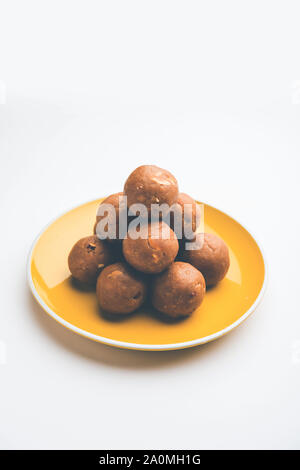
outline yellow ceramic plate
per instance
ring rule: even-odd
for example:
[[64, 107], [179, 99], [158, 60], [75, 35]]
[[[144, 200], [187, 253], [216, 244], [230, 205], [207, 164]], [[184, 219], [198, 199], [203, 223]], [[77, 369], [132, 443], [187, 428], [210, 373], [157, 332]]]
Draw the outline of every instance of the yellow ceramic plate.
[[262, 297], [266, 281], [265, 264], [261, 250], [255, 240], [244, 227], [223, 212], [205, 204], [205, 231], [219, 235], [229, 247], [231, 263], [230, 268], [225, 279], [216, 286], [208, 290], [202, 304], [188, 319], [175, 323], [164, 323], [159, 320], [149, 306], [143, 307], [135, 314], [125, 320], [112, 322], [104, 318], [99, 310], [95, 292], [78, 290], [72, 282], [67, 263], [68, 254], [72, 246], [79, 238], [92, 234], [96, 211], [101, 199], [81, 205], [66, 213], [47, 226], [34, 243], [29, 256], [28, 265], [28, 276], [30, 287], [35, 298], [45, 311], [59, 323], [75, 332], [93, 340], [113, 346], [131, 349], [150, 350], [166, 350], [186, 348], [205, 343], [218, 338], [236, 327], [252, 313]]

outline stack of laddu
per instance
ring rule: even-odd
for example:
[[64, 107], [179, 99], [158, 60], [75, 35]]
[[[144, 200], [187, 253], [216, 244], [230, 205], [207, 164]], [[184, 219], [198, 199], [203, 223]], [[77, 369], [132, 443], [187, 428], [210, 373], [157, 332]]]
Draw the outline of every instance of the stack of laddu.
[[[111, 315], [128, 314], [137, 310], [149, 296], [155, 309], [167, 316], [173, 318], [189, 316], [202, 303], [207, 287], [213, 285], [224, 279], [229, 267], [229, 251], [223, 240], [211, 233], [196, 233], [194, 240], [197, 244], [197, 236], [201, 242], [198, 249], [186, 250], [185, 239], [175, 232], [178, 225], [174, 224], [176, 209], [180, 210], [182, 224], [190, 223], [193, 231], [197, 229], [199, 205], [189, 196], [183, 193], [179, 193], [177, 180], [170, 172], [153, 165], [143, 165], [134, 170], [125, 182], [124, 191], [107, 197], [101, 204], [110, 204], [115, 208], [116, 220], [116, 238], [103, 240], [99, 239], [96, 233], [98, 224], [106, 215], [97, 215], [94, 230], [94, 234], [81, 239], [74, 245], [69, 255], [68, 262], [72, 276], [80, 282], [95, 285], [100, 308]], [[119, 239], [119, 224], [122, 207], [119, 203], [124, 195], [128, 196], [125, 210], [136, 203], [145, 205], [149, 217], [146, 222], [146, 230], [142, 231], [143, 237], [136, 237], [136, 227], [131, 228], [132, 217], [128, 217], [129, 227], [125, 239]], [[171, 214], [169, 226], [162, 220], [150, 223], [150, 211], [153, 204], [166, 204], [175, 209]], [[192, 209], [185, 214], [184, 209], [188, 203]], [[184, 233], [183, 225], [180, 232]]]

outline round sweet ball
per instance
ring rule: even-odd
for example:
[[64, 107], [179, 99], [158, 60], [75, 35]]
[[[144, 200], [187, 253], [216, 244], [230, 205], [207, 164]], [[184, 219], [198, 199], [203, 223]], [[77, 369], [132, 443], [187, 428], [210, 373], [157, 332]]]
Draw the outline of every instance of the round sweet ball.
[[183, 316], [188, 316], [201, 304], [205, 294], [206, 287], [204, 278], [201, 272], [188, 263], [182, 262], [174, 262], [166, 271], [156, 276], [153, 282], [152, 295], [152, 305], [159, 311], [170, 317], [176, 318]]
[[124, 189], [124, 193], [127, 197], [127, 204], [129, 208], [134, 203], [144, 204], [150, 213], [151, 208], [151, 204], [167, 204], [170, 206], [176, 201], [178, 194], [178, 184], [176, 178], [168, 171], [153, 165], [144, 165], [135, 169], [130, 175], [125, 183]]
[[193, 198], [188, 195], [184, 193], [179, 193], [177, 200], [173, 207], [173, 211], [171, 211], [170, 216], [170, 220], [171, 226], [175, 232], [178, 238], [184, 238], [185, 228], [190, 232], [195, 232], [198, 227], [200, 223], [200, 219], [201, 213], [200, 207]]
[[123, 242], [123, 254], [127, 262], [137, 270], [145, 273], [152, 274], [160, 273], [172, 263], [177, 255], [179, 248], [178, 240], [172, 229], [165, 223], [161, 221], [150, 224], [150, 223], [143, 227], [141, 229], [139, 238], [135, 238], [136, 236], [130, 227], [126, 238]]
[[121, 261], [104, 268], [97, 280], [96, 292], [101, 309], [107, 312], [115, 314], [127, 314], [132, 312], [139, 308], [145, 300], [147, 292], [146, 281], [129, 266]]
[[74, 245], [70, 252], [68, 259], [68, 265], [71, 273], [74, 278], [81, 282], [91, 284], [96, 282], [97, 277], [102, 269], [113, 261], [113, 256], [110, 247], [104, 242], [98, 239], [97, 235], [93, 235], [81, 239]]
[[[99, 230], [100, 226], [98, 224], [102, 219], [107, 218], [110, 225], [115, 221], [116, 225], [115, 238], [110, 238], [108, 235], [106, 239], [109, 241], [119, 240], [119, 234], [120, 218], [121, 214], [127, 210], [124, 204], [123, 197], [123, 192], [118, 192], [120, 193], [115, 193], [109, 196], [101, 202], [98, 208], [96, 217], [96, 221], [94, 227], [94, 234], [100, 234]], [[104, 206], [104, 204], [108, 204], [112, 205], [115, 211], [115, 217], [111, 215], [108, 211], [105, 211], [103, 215], [98, 215], [99, 208]], [[104, 228], [104, 232], [107, 232], [108, 228], [108, 224], [106, 224]]]
[[229, 268], [230, 262], [229, 251], [227, 246], [222, 239], [215, 235], [210, 233], [206, 233], [202, 234], [197, 234], [196, 241], [200, 248], [191, 250], [185, 250], [183, 254], [183, 259], [194, 266], [196, 268], [201, 271], [205, 279], [207, 287], [208, 286], [214, 285], [224, 278]]

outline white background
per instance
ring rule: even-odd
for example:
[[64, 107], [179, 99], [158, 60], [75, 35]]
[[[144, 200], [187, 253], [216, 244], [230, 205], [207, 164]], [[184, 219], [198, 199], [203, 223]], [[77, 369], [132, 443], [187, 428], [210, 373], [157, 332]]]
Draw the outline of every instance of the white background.
[[[300, 448], [300, 346], [299, 265], [300, 55], [299, 2], [295, 1], [117, 1], [46, 1], [0, 1], [0, 161], [1, 247], [0, 280], [1, 297], [0, 338], [0, 448], [180, 448], [184, 449], [209, 448]], [[269, 267], [269, 286], [262, 303], [253, 316], [226, 337], [202, 347], [176, 352], [151, 353], [120, 350], [93, 343], [66, 330], [47, 316], [30, 296], [25, 277], [26, 258], [33, 239], [48, 221], [76, 204], [122, 190], [125, 177], [137, 166], [148, 162], [170, 169], [178, 177], [182, 190], [228, 212], [252, 231], [264, 248]]]

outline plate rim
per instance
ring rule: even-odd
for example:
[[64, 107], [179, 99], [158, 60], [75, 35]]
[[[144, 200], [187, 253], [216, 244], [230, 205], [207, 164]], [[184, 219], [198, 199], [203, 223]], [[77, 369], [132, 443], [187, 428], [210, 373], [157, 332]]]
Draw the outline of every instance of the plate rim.
[[[217, 210], [233, 220], [248, 232], [255, 242], [261, 253], [264, 266], [264, 281], [257, 297], [249, 309], [239, 318], [234, 322], [225, 328], [207, 336], [193, 340], [175, 343], [167, 343], [158, 345], [154, 344], [144, 344], [134, 343], [112, 339], [91, 333], [76, 326], [62, 318], [52, 310], [43, 300], [39, 295], [34, 285], [31, 273], [32, 258], [34, 249], [38, 241], [47, 228], [64, 215], [79, 207], [98, 201], [103, 200], [103, 198], [97, 198], [78, 204], [67, 210], [51, 220], [38, 234], [33, 241], [30, 248], [27, 260], [26, 269], [26, 275], [28, 284], [32, 294], [37, 302], [47, 314], [57, 322], [71, 331], [81, 336], [102, 344], [123, 349], [149, 351], [165, 351], [185, 349], [208, 343], [217, 339], [223, 336], [236, 328], [254, 312], [260, 303], [266, 291], [268, 276], [268, 272], [265, 254], [261, 245], [245, 225], [241, 223], [236, 219], [226, 212], [202, 201], [201, 202], [203, 204]], [[196, 200], [197, 204], [201, 201]]]

